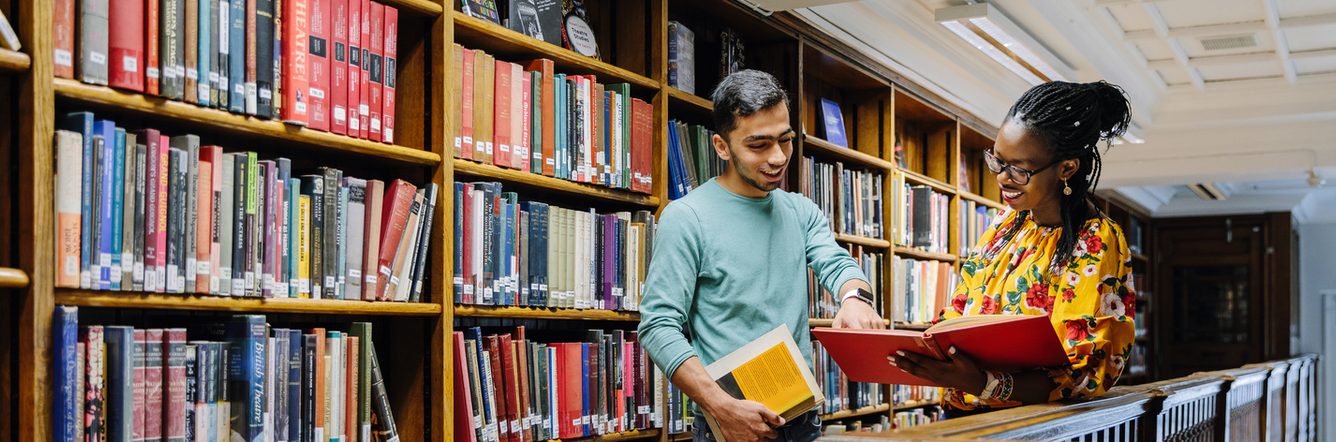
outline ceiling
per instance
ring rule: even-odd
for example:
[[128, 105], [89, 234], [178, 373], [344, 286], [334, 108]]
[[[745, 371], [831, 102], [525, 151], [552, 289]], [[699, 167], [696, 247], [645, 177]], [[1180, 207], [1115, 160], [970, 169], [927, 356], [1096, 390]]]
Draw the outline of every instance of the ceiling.
[[[1300, 222], [1336, 222], [1336, 142], [1336, 0], [992, 0], [992, 4], [1075, 71], [1074, 81], [1106, 80], [1125, 87], [1133, 103], [1134, 134], [1145, 143], [1114, 145], [1106, 155], [1102, 185], [1158, 217], [1293, 210]], [[811, 0], [793, 13], [996, 126], [1013, 100], [1031, 86], [933, 21], [935, 9], [975, 2], [963, 0], [871, 0], [851, 1]], [[1210, 181], [1231, 191], [1224, 201], [1202, 201], [1183, 185]], [[1313, 172], [1334, 182], [1320, 187], [1309, 186], [1308, 178]], [[782, 0], [788, 6], [801, 6], [803, 0]]]

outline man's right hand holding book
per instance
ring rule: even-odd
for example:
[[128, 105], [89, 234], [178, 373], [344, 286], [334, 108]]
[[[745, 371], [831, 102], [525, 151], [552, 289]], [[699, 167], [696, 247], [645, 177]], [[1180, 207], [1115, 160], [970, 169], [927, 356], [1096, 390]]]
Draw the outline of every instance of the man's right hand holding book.
[[[784, 419], [760, 403], [753, 401], [736, 399], [719, 387], [707, 372], [698, 357], [692, 357], [681, 364], [674, 374], [672, 382], [680, 388], [691, 398], [700, 398], [699, 404], [701, 408], [715, 418], [721, 428], [723, 439], [732, 442], [751, 442], [775, 439], [779, 434], [774, 430], [785, 423]], [[704, 425], [704, 422], [697, 421], [696, 425]]]

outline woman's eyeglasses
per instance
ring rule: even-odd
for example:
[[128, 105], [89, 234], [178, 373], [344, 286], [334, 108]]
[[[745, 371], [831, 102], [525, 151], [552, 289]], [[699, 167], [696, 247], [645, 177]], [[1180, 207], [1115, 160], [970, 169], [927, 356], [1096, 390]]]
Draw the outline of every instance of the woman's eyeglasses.
[[993, 174], [998, 174], [1005, 171], [1008, 180], [1019, 185], [1027, 185], [1034, 174], [1040, 173], [1061, 161], [1057, 160], [1035, 170], [1029, 170], [1002, 162], [994, 153], [991, 148], [984, 151], [984, 156], [986, 165]]

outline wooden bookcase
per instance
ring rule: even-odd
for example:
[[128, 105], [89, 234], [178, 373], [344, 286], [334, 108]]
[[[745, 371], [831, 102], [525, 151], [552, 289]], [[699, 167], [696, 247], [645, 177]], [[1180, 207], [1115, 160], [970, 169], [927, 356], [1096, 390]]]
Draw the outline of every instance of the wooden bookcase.
[[[640, 318], [635, 312], [453, 305], [453, 184], [458, 181], [499, 181], [522, 197], [577, 208], [661, 211], [667, 204], [667, 128], [670, 118], [712, 127], [710, 93], [719, 80], [719, 33], [728, 28], [745, 42], [747, 66], [773, 73], [791, 94], [791, 122], [799, 133], [790, 164], [805, 156], [883, 174], [883, 239], [839, 234], [836, 241], [886, 253], [886, 290], [895, 293], [891, 256], [959, 263], [956, 254], [927, 252], [895, 244], [896, 181], [926, 186], [951, 198], [949, 251], [959, 250], [958, 201], [966, 200], [1001, 209], [996, 183], [983, 166], [981, 152], [991, 145], [995, 128], [787, 13], [763, 16], [730, 0], [586, 0], [590, 21], [598, 37], [602, 59], [589, 58], [462, 13], [456, 0], [382, 0], [400, 9], [397, 144], [371, 142], [53, 77], [52, 4], [44, 1], [0, 0], [12, 20], [25, 44], [23, 52], [0, 51], [0, 101], [11, 104], [0, 126], [0, 166], [19, 175], [0, 184], [0, 266], [16, 267], [27, 276], [27, 289], [16, 289], [0, 325], [17, 335], [17, 348], [0, 347], [0, 427], [16, 429], [0, 433], [0, 440], [46, 441], [51, 439], [50, 336], [52, 313], [56, 304], [79, 305], [99, 315], [126, 320], [174, 320], [239, 312], [268, 314], [281, 324], [345, 324], [355, 319], [375, 322], [395, 414], [403, 441], [454, 440], [451, 331], [462, 324], [527, 325], [532, 330], [590, 328], [633, 329]], [[306, 166], [318, 162], [358, 173], [436, 183], [441, 191], [435, 214], [425, 303], [414, 304], [239, 298], [81, 291], [55, 288], [53, 140], [55, 116], [72, 109], [87, 109], [128, 121], [216, 139], [230, 149], [252, 149], [270, 157], [285, 155]], [[560, 74], [596, 74], [602, 83], [629, 82], [633, 96], [653, 105], [652, 192], [647, 195], [562, 180], [451, 157], [451, 142], [459, 131], [449, 113], [460, 92], [450, 67], [452, 42], [483, 50], [505, 61], [551, 58]], [[695, 33], [696, 89], [694, 95], [668, 85], [668, 20], [681, 22]], [[842, 110], [849, 149], [819, 138], [817, 112], [821, 98], [837, 101]], [[878, 404], [825, 416], [826, 420], [874, 419], [931, 403]], [[604, 436], [598, 440], [681, 440], [689, 436], [652, 430]], [[897, 165], [896, 144], [904, 146], [904, 167]], [[790, 166], [789, 189], [796, 189], [797, 169]], [[4, 283], [19, 284], [21, 274], [5, 274]], [[923, 328], [923, 324], [891, 323], [898, 328]], [[830, 320], [813, 319], [812, 326], [829, 326]], [[888, 295], [884, 310], [890, 318], [893, 303]], [[1136, 258], [1148, 269], [1146, 253]]]

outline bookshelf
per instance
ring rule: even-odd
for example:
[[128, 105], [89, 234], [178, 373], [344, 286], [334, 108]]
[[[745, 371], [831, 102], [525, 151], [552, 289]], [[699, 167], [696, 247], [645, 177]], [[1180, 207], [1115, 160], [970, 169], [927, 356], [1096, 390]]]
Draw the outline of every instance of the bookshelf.
[[0, 288], [7, 288], [11, 289], [18, 288], [22, 288], [28, 285], [29, 281], [28, 276], [22, 270], [11, 268], [0, 268]]
[[[899, 216], [892, 188], [897, 181], [926, 187], [950, 199], [949, 250], [958, 250], [956, 203], [965, 200], [1000, 210], [1004, 206], [978, 155], [996, 131], [959, 108], [787, 14], [763, 16], [731, 0], [586, 0], [602, 58], [593, 59], [460, 12], [458, 1], [388, 0], [380, 2], [400, 9], [397, 143], [377, 143], [53, 76], [52, 2], [0, 1], [25, 7], [8, 9], [28, 53], [0, 50], [0, 84], [14, 84], [11, 102], [15, 130], [0, 131], [0, 157], [19, 172], [16, 189], [0, 194], [0, 210], [9, 207], [17, 222], [0, 225], [5, 250], [18, 250], [10, 262], [17, 272], [0, 271], [0, 287], [16, 287], [14, 318], [2, 322], [19, 337], [13, 364], [11, 402], [23, 440], [49, 441], [53, 396], [49, 387], [51, 317], [57, 303], [117, 314], [147, 312], [171, 318], [196, 314], [265, 313], [296, 322], [369, 320], [393, 325], [381, 333], [382, 354], [413, 355], [386, 365], [391, 399], [403, 440], [453, 441], [452, 331], [463, 325], [533, 323], [555, 328], [595, 322], [602, 328], [633, 330], [640, 317], [637, 312], [503, 306], [455, 305], [452, 301], [454, 182], [499, 181], [529, 199], [581, 209], [660, 211], [669, 203], [667, 145], [669, 119], [712, 127], [710, 93], [720, 79], [719, 36], [728, 31], [744, 42], [747, 66], [773, 73], [791, 93], [791, 119], [801, 138], [795, 143], [787, 189], [797, 190], [797, 159], [805, 157], [883, 176], [882, 239], [841, 233], [836, 241], [886, 255], [885, 275], [888, 293], [895, 293], [891, 256], [956, 263], [956, 254], [923, 251], [894, 242]], [[428, 263], [426, 302], [416, 304], [328, 300], [265, 299], [83, 291], [55, 288], [53, 146], [54, 120], [65, 111], [86, 109], [144, 122], [266, 145], [266, 155], [339, 159], [353, 172], [377, 171], [440, 186]], [[450, 142], [461, 132], [449, 114], [461, 93], [450, 67], [453, 42], [513, 62], [539, 58], [552, 59], [557, 73], [597, 75], [600, 83], [629, 83], [632, 96], [649, 102], [653, 109], [651, 192], [646, 194], [569, 181], [452, 157]], [[667, 21], [678, 21], [696, 33], [696, 81], [694, 93], [668, 85]], [[817, 114], [822, 97], [840, 105], [848, 148], [825, 140]], [[826, 415], [832, 421], [882, 416], [928, 403], [884, 404]], [[653, 429], [600, 436], [591, 440], [681, 440], [685, 434]], [[895, 328], [922, 329], [925, 325], [886, 321]], [[1146, 270], [1149, 250], [1133, 257]], [[830, 319], [812, 319], [812, 326], [830, 326]], [[893, 302], [888, 295], [883, 310], [890, 318]], [[903, 166], [897, 161], [896, 144], [903, 146]]]

